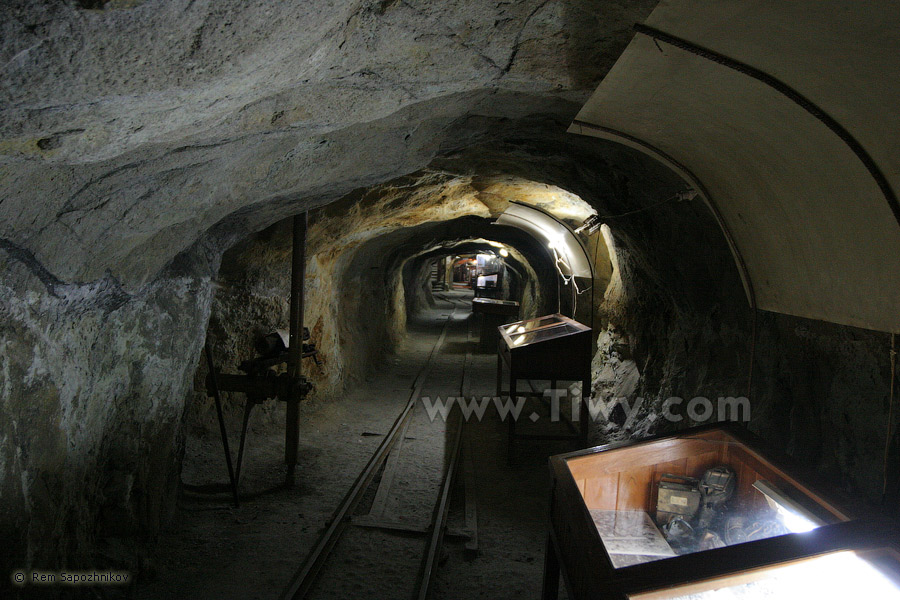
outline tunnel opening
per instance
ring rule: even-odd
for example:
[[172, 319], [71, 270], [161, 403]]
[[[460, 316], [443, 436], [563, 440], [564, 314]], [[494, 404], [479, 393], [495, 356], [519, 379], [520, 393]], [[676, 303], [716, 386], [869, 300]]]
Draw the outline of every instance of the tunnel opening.
[[[409, 335], [422, 335], [422, 322], [433, 318], [433, 310], [439, 303], [464, 304], [470, 312], [475, 297], [515, 303], [516, 311], [502, 319], [479, 314], [475, 318], [480, 342], [475, 351], [494, 354], [499, 324], [564, 311], [574, 318], [593, 319], [590, 302], [582, 302], [580, 314], [573, 276], [560, 268], [559, 253], [547, 239], [538, 239], [533, 233], [495, 222], [510, 200], [482, 201], [491, 184], [460, 185], [459, 179], [442, 180], [437, 184], [427, 179], [399, 194], [393, 184], [351, 194], [337, 207], [313, 212], [310, 218], [304, 320], [315, 354], [304, 362], [304, 374], [314, 384], [313, 401], [339, 401], [339, 395], [354, 387], [365, 386]], [[208, 338], [217, 371], [235, 373], [266, 337], [287, 328], [289, 298], [291, 229], [288, 221], [282, 221], [238, 243], [223, 256], [218, 289], [211, 313]], [[201, 489], [194, 479], [205, 472], [216, 434], [214, 404], [207, 393], [210, 384], [208, 364], [201, 360], [194, 378], [195, 388], [188, 417], [192, 434], [186, 443], [184, 480], [189, 489]], [[249, 429], [248, 436], [271, 437], [285, 417], [283, 407], [272, 399], [261, 403], [249, 425], [245, 394], [225, 394], [224, 409], [228, 430]], [[544, 205], [543, 211], [557, 209], [574, 224], [593, 212], [583, 199], [555, 187], [508, 178], [503, 191], [519, 198], [523, 189], [532, 195], [524, 199]], [[244, 473], [247, 477], [258, 458], [248, 444]], [[595, 259], [610, 262], [603, 252], [607, 246], [594, 245]], [[608, 281], [601, 266], [596, 284], [603, 289]], [[284, 373], [284, 366], [275, 366], [273, 374]], [[194, 454], [207, 457], [193, 462]]]
[[[365, 193], [353, 197], [353, 206], [364, 210], [367, 198], [376, 217], [351, 224], [315, 211], [310, 215], [305, 322], [318, 351], [318, 366], [307, 360], [305, 372], [318, 387], [305, 406], [316, 411], [318, 428], [329, 429], [339, 414], [361, 439], [385, 437], [384, 404], [373, 396], [384, 390], [386, 371], [409, 377], [408, 371], [419, 369], [421, 410], [399, 434], [403, 450], [393, 467], [387, 463], [373, 473], [374, 497], [363, 500], [352, 519], [361, 527], [386, 525], [386, 506], [410, 519], [428, 502], [389, 504], [381, 490], [403, 484], [404, 496], [437, 486], [435, 467], [458, 455], [459, 434], [453, 412], [440, 412], [453, 397], [472, 404], [478, 423], [465, 452], [488, 456], [498, 453], [499, 404], [478, 412], [493, 388], [499, 325], [561, 311], [586, 321], [593, 318], [592, 303], [576, 299], [595, 284], [604, 291], [610, 276], [598, 267], [599, 277], [576, 292], [572, 274], [560, 266], [560, 250], [525, 230], [496, 222], [505, 202], [469, 215], [450, 214], [448, 218], [409, 223], [418, 205], [390, 216], [386, 227], [381, 204]], [[225, 354], [250, 350], [246, 340], [274, 328], [284, 329], [288, 311], [291, 227], [285, 220], [239, 243], [224, 255], [208, 333], [211, 345], [224, 365], [238, 360]], [[280, 431], [285, 416], [282, 404], [271, 401], [263, 405], [251, 425], [240, 484], [246, 501], [278, 491]], [[201, 493], [217, 461], [222, 472], [211, 403], [196, 398], [190, 418], [195, 425], [187, 441], [182, 477], [190, 498]], [[300, 449], [308, 464], [300, 466], [300, 482], [315, 479], [316, 461], [308, 444], [332, 449], [333, 443], [304, 432]], [[475, 312], [472, 304], [480, 300], [516, 303], [516, 311], [499, 319]], [[232, 434], [240, 429], [240, 397], [226, 398], [227, 427]], [[523, 482], [509, 479], [502, 465], [478, 476], [490, 479], [507, 478], [503, 485], [517, 491]], [[576, 195], [565, 193], [567, 209], [580, 202], [577, 213], [590, 215], [591, 209]], [[586, 236], [597, 257], [609, 263], [605, 242]], [[541, 403], [533, 401], [522, 409], [548, 418]], [[222, 342], [226, 335], [244, 335], [242, 343]], [[207, 380], [202, 361], [194, 381]], [[552, 382], [534, 380], [532, 390], [545, 387]], [[395, 197], [389, 199], [391, 210], [404, 207]], [[332, 466], [337, 480], [346, 477], [339, 466]], [[319, 480], [314, 496], [329, 489]], [[223, 499], [227, 492], [206, 487]], [[404, 480], [404, 469], [416, 475]], [[553, 210], [551, 200], [541, 210]]]

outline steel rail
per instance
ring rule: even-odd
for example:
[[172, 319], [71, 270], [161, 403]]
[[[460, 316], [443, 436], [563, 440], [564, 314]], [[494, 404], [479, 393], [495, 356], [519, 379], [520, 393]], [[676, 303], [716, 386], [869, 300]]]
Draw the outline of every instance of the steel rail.
[[449, 326], [458, 307], [455, 303], [445, 322], [438, 340], [433, 347], [425, 364], [417, 377], [408, 402], [377, 449], [360, 473], [330, 519], [326, 528], [280, 595], [280, 600], [294, 600], [304, 598], [314, 583], [319, 572], [348, 524], [348, 520], [374, 476], [386, 459], [398, 437], [398, 433], [412, 414], [428, 375], [432, 368], [434, 358], [443, 346]]
[[[414, 600], [427, 600], [430, 594], [439, 561], [439, 555], [446, 529], [452, 490], [455, 482], [460, 461], [461, 445], [463, 434], [464, 420], [460, 414], [457, 420], [457, 425], [451, 447], [450, 462], [444, 475], [439, 496], [432, 515], [431, 525], [429, 529], [430, 536], [426, 552], [420, 565], [413, 596]], [[471, 345], [467, 345], [468, 349], [464, 360], [462, 376], [460, 382], [460, 396], [466, 396], [469, 391], [469, 382], [467, 376], [467, 367], [472, 358]], [[467, 343], [471, 342], [472, 332], [471, 319], [467, 329]]]

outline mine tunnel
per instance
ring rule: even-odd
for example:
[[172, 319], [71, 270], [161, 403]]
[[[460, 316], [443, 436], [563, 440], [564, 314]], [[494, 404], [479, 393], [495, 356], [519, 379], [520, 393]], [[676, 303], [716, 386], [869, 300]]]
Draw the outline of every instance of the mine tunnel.
[[767, 2], [754, 0], [359, 1], [13, 0], [0, 4], [0, 559], [3, 598], [374, 598], [659, 599], [900, 597], [900, 418], [896, 334], [900, 332], [900, 170], [896, 104], [900, 18], [896, 0]]

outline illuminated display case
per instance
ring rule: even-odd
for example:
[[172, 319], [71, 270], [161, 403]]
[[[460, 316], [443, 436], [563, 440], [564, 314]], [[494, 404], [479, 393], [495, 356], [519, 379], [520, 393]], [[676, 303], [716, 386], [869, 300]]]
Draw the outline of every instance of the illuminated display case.
[[900, 527], [893, 521], [856, 520], [787, 471], [784, 458], [775, 458], [755, 437], [736, 426], [727, 425], [697, 428], [640, 442], [605, 446], [550, 458], [553, 481], [550, 533], [546, 554], [543, 600], [556, 599], [561, 572], [571, 599], [694, 600], [732, 600], [747, 598], [851, 598], [850, 592], [863, 598], [900, 599]]
[[500, 327], [501, 340], [499, 346], [499, 352], [508, 372], [517, 379], [585, 381], [590, 380], [590, 366], [591, 328], [560, 314], [555, 314], [529, 320], [521, 321]]
[[[551, 382], [551, 388], [556, 388], [558, 381], [576, 381], [582, 383], [582, 401], [590, 394], [591, 378], [590, 374], [592, 333], [591, 328], [560, 314], [552, 314], [499, 327], [500, 337], [498, 348], [497, 373], [497, 393], [499, 397], [506, 393], [513, 398], [523, 392], [517, 384], [523, 380], [542, 380]], [[533, 435], [516, 435], [514, 419], [509, 419], [510, 444], [517, 438], [558, 438], [561, 436]], [[580, 413], [580, 432], [576, 437], [583, 442], [586, 438], [588, 410], [582, 409]], [[508, 378], [510, 390], [503, 390], [503, 383]]]

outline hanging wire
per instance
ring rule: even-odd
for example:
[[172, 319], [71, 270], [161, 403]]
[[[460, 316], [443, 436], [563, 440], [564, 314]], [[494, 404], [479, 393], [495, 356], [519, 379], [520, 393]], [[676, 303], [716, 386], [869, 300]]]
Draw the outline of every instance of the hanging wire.
[[[567, 286], [571, 284], [573, 292], [572, 311], [572, 318], [575, 319], [577, 311], [577, 296], [592, 290], [593, 286], [593, 282], [587, 289], [579, 289], [576, 279], [568, 262], [558, 251], [554, 244], [550, 246], [554, 256], [554, 265], [559, 275], [557, 279], [558, 295], [558, 313], [561, 313], [561, 303], [560, 278], [563, 284]], [[565, 271], [567, 271], [571, 274], [567, 276]]]
[[676, 193], [675, 195], [645, 207], [638, 209], [615, 215], [607, 215], [602, 217], [603, 220], [621, 218], [630, 216], [654, 209], [658, 207], [673, 201], [679, 201], [684, 199], [684, 193]]
[[883, 477], [882, 503], [884, 503], [887, 495], [888, 477], [889, 453], [892, 435], [894, 396], [896, 373], [896, 368], [897, 352], [896, 347], [895, 334], [891, 333], [890, 366], [891, 371], [890, 380], [889, 406], [887, 426], [887, 435], [884, 454]]
[[568, 285], [571, 283], [575, 292], [580, 295], [591, 290], [591, 286], [585, 289], [579, 289], [574, 275], [566, 275], [561, 266], [565, 268], [570, 274], [572, 271], [571, 267], [564, 257], [560, 255], [556, 248], [552, 247], [555, 259], [555, 265], [564, 285]]
[[594, 214], [580, 227], [575, 230], [575, 233], [581, 233], [586, 230], [589, 235], [595, 233], [606, 220], [622, 218], [645, 212], [674, 201], [689, 201], [694, 199], [698, 194], [695, 190], [689, 189], [684, 191], [678, 192], [669, 197], [642, 208], [637, 209], [614, 215], [606, 215]]

